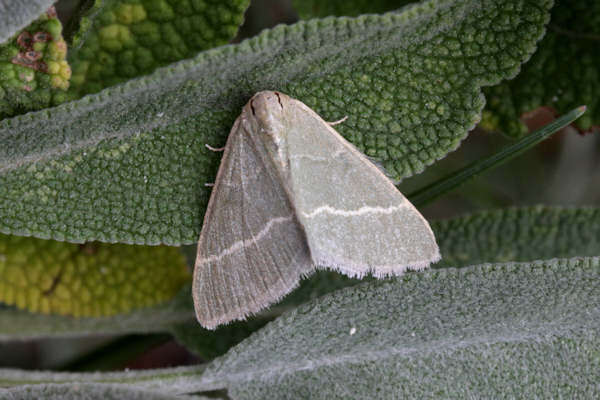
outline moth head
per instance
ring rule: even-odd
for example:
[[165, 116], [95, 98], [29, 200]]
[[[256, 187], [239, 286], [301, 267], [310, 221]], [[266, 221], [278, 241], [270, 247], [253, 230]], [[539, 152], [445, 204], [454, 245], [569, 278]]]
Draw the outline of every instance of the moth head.
[[282, 93], [273, 91], [262, 91], [254, 95], [247, 105], [246, 112], [253, 127], [252, 131], [257, 132], [270, 150], [279, 154], [286, 140], [286, 128], [289, 97]]
[[282, 93], [273, 91], [261, 91], [254, 95], [248, 103], [252, 116], [265, 125], [273, 124], [274, 121], [280, 121], [285, 115], [286, 107], [286, 102], [289, 97]]

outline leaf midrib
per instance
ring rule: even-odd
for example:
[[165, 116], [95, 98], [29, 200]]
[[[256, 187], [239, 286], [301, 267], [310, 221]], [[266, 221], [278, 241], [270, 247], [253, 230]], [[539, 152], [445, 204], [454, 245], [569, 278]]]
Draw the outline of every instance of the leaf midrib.
[[[531, 344], [532, 340], [537, 344], [542, 343], [551, 343], [559, 339], [573, 339], [578, 337], [573, 335], [574, 329], [562, 327], [560, 323], [550, 323], [541, 325], [532, 333], [526, 334], [497, 335], [481, 336], [474, 336], [466, 341], [457, 336], [450, 340], [437, 340], [421, 343], [414, 347], [391, 347], [383, 350], [369, 351], [348, 352], [330, 357], [275, 364], [259, 369], [254, 368], [246, 372], [229, 373], [224, 377], [201, 377], [202, 384], [213, 389], [225, 388], [230, 384], [236, 384], [255, 381], [267, 381], [273, 378], [278, 379], [305, 370], [311, 371], [321, 368], [360, 364], [368, 362], [380, 362], [397, 357], [407, 357], [414, 354], [421, 356], [450, 353], [454, 351], [483, 345], [490, 346], [501, 344]], [[560, 329], [549, 330], [552, 328]]]

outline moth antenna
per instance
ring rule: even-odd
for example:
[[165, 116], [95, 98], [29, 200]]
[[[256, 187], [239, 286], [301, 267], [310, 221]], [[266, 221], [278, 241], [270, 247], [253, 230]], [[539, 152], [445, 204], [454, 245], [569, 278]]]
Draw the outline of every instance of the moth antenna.
[[342, 123], [348, 119], [348, 116], [346, 116], [336, 121], [330, 122], [327, 123], [331, 126], [334, 126]]
[[204, 186], [207, 187], [214, 187], [214, 183], [205, 183]]
[[205, 144], [205, 147], [212, 151], [217, 152], [221, 152], [225, 150], [225, 147], [216, 148], [209, 145], [210, 144]]

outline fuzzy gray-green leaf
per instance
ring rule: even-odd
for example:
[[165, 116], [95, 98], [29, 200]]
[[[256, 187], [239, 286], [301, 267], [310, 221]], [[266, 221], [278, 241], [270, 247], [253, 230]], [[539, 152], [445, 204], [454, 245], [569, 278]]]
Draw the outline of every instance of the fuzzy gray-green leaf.
[[519, 118], [539, 107], [547, 107], [559, 114], [581, 104], [587, 105], [589, 111], [573, 124], [583, 131], [597, 130], [600, 123], [600, 101], [598, 95], [600, 88], [600, 70], [598, 66], [600, 59], [598, 51], [600, 38], [600, 2], [593, 0], [561, 0], [556, 2], [548, 28], [548, 33], [540, 43], [539, 48], [530, 61], [525, 64], [521, 73], [514, 79], [486, 89], [485, 93], [488, 100], [483, 126], [489, 129], [498, 129], [509, 136], [516, 137], [526, 134], [528, 130]]
[[28, 371], [16, 369], [0, 369], [0, 387], [10, 388], [25, 385], [41, 388], [59, 384], [75, 386], [81, 384], [104, 384], [139, 390], [144, 390], [156, 393], [162, 393], [180, 395], [187, 393], [191, 393], [203, 390], [204, 386], [199, 380], [205, 369], [206, 365], [195, 365], [188, 367], [168, 368], [144, 370], [137, 370], [114, 372], [90, 373], [71, 373], [48, 371]]
[[74, 318], [65, 316], [36, 314], [11, 308], [5, 309], [0, 309], [0, 340], [12, 340], [16, 339], [23, 340], [52, 336], [68, 337], [103, 334], [147, 333], [168, 331], [172, 325], [186, 322], [194, 319], [190, 288], [188, 284], [171, 300], [153, 307], [142, 308], [129, 313], [108, 317], [96, 317]]
[[4, 42], [14, 35], [20, 30], [28, 25], [37, 18], [53, 4], [55, 0], [0, 0], [0, 44]]
[[[483, 265], [458, 270], [450, 269], [411, 274], [391, 282], [371, 282], [333, 293], [281, 317], [231, 351], [206, 371], [203, 379], [209, 381], [226, 381], [229, 395], [235, 399], [299, 397], [318, 399], [344, 398], [350, 395], [356, 398], [467, 398], [496, 398], [506, 395], [518, 397], [573, 397], [598, 394], [597, 349], [600, 330], [600, 258], [575, 258], [565, 260]], [[532, 384], [526, 385], [514, 376], [526, 376]]]
[[[443, 258], [433, 268], [450, 267], [462, 267], [484, 262], [531, 261], [542, 259], [600, 255], [600, 208], [568, 208], [535, 206], [500, 210], [479, 212], [446, 220], [432, 222], [431, 226], [435, 233]], [[220, 354], [263, 325], [267, 319], [272, 319], [286, 310], [291, 309], [325, 294], [341, 288], [358, 284], [361, 280], [353, 279], [332, 271], [318, 271], [313, 275], [300, 283], [300, 287], [285, 297], [283, 301], [266, 312], [251, 320], [222, 327], [212, 332], [205, 330], [195, 323], [179, 324], [171, 330], [177, 339], [189, 349], [208, 359]]]
[[478, 120], [484, 102], [480, 88], [514, 75], [534, 50], [549, 15], [550, 0], [520, 1], [431, 0], [400, 13], [350, 18], [330, 18], [277, 27], [243, 43], [201, 53], [197, 58], [160, 69], [147, 76], [61, 106], [0, 122], [0, 227], [0, 232], [73, 241], [93, 240], [145, 244], [182, 244], [196, 242], [210, 191], [204, 184], [213, 182], [220, 157], [203, 145], [221, 146], [242, 106], [258, 90], [278, 89], [304, 102], [329, 121], [348, 115], [348, 120], [336, 128], [368, 155], [377, 158], [398, 178], [413, 175], [454, 149]]
[[[481, 212], [432, 223], [443, 257], [437, 267], [460, 267], [485, 262], [528, 261], [558, 257], [593, 256], [600, 255], [600, 208], [578, 208], [542, 207], [537, 206]], [[231, 325], [211, 333], [201, 328], [194, 319], [189, 288], [183, 289], [173, 301], [162, 306], [112, 318], [86, 318], [77, 320], [58, 316], [45, 316], [10, 309], [0, 310], [0, 339], [7, 339], [49, 336], [57, 337], [89, 334], [94, 332], [115, 333], [173, 332], [184, 345], [207, 358], [221, 354], [228, 348], [262, 326], [266, 319], [271, 319], [285, 311], [330, 292], [362, 282], [331, 271], [318, 271], [276, 306], [253, 321]]]
[[235, 400], [248, 399], [309, 398], [313, 399], [358, 398], [487, 398], [511, 397], [520, 398], [593, 398], [598, 396], [600, 329], [600, 258], [557, 259], [523, 263], [487, 264], [458, 269], [447, 269], [408, 274], [396, 280], [368, 282], [324, 296], [280, 317], [205, 368], [194, 367], [138, 372], [94, 374], [36, 373], [26, 375], [16, 370], [0, 371], [0, 383], [7, 386], [29, 383], [107, 382], [133, 387], [182, 393], [226, 388], [229, 397]]
[[21, 400], [35, 400], [39, 399], [52, 400], [76, 400], [80, 399], [93, 400], [109, 400], [113, 399], [144, 400], [208, 400], [208, 397], [198, 396], [179, 396], [139, 389], [102, 384], [80, 383], [76, 385], [68, 384], [53, 384], [21, 387], [10, 389], [0, 389], [0, 399]]
[[581, 256], [600, 256], [600, 208], [595, 207], [581, 208], [570, 208], [536, 206], [479, 212], [456, 218], [435, 222], [431, 225], [436, 235], [443, 259], [433, 267], [454, 267], [470, 265], [484, 262], [531, 261], [539, 259], [562, 258]]

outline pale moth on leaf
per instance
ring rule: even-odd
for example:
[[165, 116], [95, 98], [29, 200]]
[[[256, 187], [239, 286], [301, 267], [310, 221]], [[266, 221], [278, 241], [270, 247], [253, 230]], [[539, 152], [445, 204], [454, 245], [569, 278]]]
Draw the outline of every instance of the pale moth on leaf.
[[369, 273], [377, 277], [399, 275], [408, 269], [421, 270], [440, 259], [439, 250], [432, 231], [424, 218], [381, 171], [308, 106], [279, 92], [264, 91], [256, 94], [244, 107], [229, 135], [205, 216], [199, 241], [193, 281], [193, 295], [197, 318], [204, 327], [211, 329], [234, 320], [241, 320], [275, 303], [297, 286], [300, 280], [318, 268], [331, 268], [352, 277], [361, 277]]

